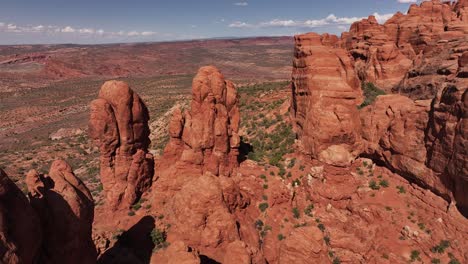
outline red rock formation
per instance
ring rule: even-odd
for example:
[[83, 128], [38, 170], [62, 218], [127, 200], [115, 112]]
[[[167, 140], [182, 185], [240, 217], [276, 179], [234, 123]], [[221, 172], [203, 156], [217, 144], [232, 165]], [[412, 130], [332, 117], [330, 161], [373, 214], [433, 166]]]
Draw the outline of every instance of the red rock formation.
[[377, 86], [387, 90], [392, 88], [399, 83], [413, 62], [404, 55], [396, 45], [385, 32], [385, 27], [379, 24], [373, 15], [368, 17], [370, 18], [353, 23], [348, 34], [344, 35], [342, 41], [345, 47], [349, 51], [356, 61], [356, 70], [361, 80], [375, 83]]
[[360, 153], [360, 122], [357, 107], [361, 99], [360, 83], [354, 71], [352, 60], [344, 49], [326, 46], [327, 42], [321, 41], [329, 37], [321, 36], [314, 33], [295, 36], [296, 46], [292, 77], [292, 116], [295, 129], [301, 141], [304, 152], [319, 160], [332, 164], [343, 166], [347, 165]]
[[4, 171], [0, 168], [0, 263], [36, 263], [39, 259], [40, 250], [42, 239], [42, 231], [40, 227], [40, 222], [38, 217], [29, 203], [26, 197], [21, 191], [8, 177]]
[[191, 109], [182, 113], [179, 109], [174, 113], [169, 126], [170, 141], [164, 152], [166, 158], [178, 163], [179, 168], [190, 173], [194, 171], [203, 172], [209, 172], [215, 175], [231, 175], [238, 164], [237, 157], [239, 153], [240, 138], [238, 134], [239, 124], [239, 113], [237, 91], [232, 82], [225, 80], [223, 75], [214, 66], [201, 67], [193, 81]]
[[44, 234], [41, 251], [40, 263], [95, 263], [96, 257], [96, 249], [91, 239], [91, 231], [94, 215], [94, 203], [91, 194], [83, 182], [74, 175], [72, 169], [65, 161], [59, 160], [52, 163], [49, 174], [43, 177], [33, 170], [27, 174], [26, 181], [29, 191], [29, 196], [33, 207], [40, 217], [43, 234]]
[[[304, 152], [312, 157], [333, 165], [347, 165], [359, 155], [364, 154], [382, 162], [389, 168], [448, 199], [454, 196], [460, 208], [466, 208], [468, 204], [466, 197], [466, 140], [464, 96], [468, 87], [466, 59], [468, 33], [461, 24], [466, 24], [467, 1], [461, 1], [454, 5], [436, 0], [412, 6], [407, 15], [398, 13], [384, 25], [379, 25], [373, 16], [353, 24], [349, 32], [344, 33], [340, 41], [328, 41], [329, 37], [312, 34], [296, 36], [296, 49], [292, 80], [292, 112], [297, 133]], [[357, 79], [374, 82], [388, 91], [393, 90], [416, 99], [431, 99], [424, 101], [413, 101], [403, 96], [380, 96], [373, 105], [360, 111], [361, 120], [356, 120], [357, 112], [355, 106], [358, 96], [358, 84], [350, 85], [349, 80]], [[343, 46], [355, 60], [345, 60], [347, 53], [335, 46]], [[336, 93], [337, 88], [355, 94]], [[343, 109], [342, 114], [337, 114], [337, 109]]]
[[150, 143], [148, 123], [149, 115], [146, 106], [140, 98], [126, 83], [118, 81], [108, 81], [101, 88], [98, 99], [91, 102], [91, 114], [89, 122], [89, 136], [94, 139], [100, 150], [101, 174], [101, 181], [106, 194], [107, 204], [111, 210], [127, 209], [141, 197], [142, 193], [150, 188], [154, 169], [154, 163], [152, 155], [147, 151]]
[[[432, 99], [438, 91], [444, 88], [440, 85], [444, 76], [439, 75], [455, 74], [456, 68], [454, 61], [453, 49], [455, 45], [452, 41], [461, 41], [465, 44], [468, 31], [468, 8], [465, 0], [461, 1], [454, 5], [449, 2], [442, 2], [438, 0], [424, 1], [420, 6], [415, 4], [411, 6], [407, 14], [397, 13], [384, 24], [380, 25], [373, 16], [354, 23], [351, 27], [349, 32], [344, 33], [339, 43], [352, 54], [356, 62], [356, 70], [361, 81], [373, 82], [379, 87], [388, 91], [395, 89], [406, 94], [417, 97], [417, 99]], [[446, 53], [444, 61], [431, 58], [440, 53]], [[420, 75], [425, 76], [413, 82], [407, 80]], [[437, 68], [438, 73], [428, 73], [432, 68]]]
[[363, 138], [367, 147], [365, 153], [376, 160], [384, 162], [386, 166], [399, 174], [409, 178], [418, 183], [448, 197], [450, 192], [448, 188], [446, 176], [436, 173], [427, 166], [428, 154], [426, 147], [426, 137], [425, 135], [429, 120], [429, 115], [431, 100], [418, 101], [414, 101], [404, 96], [398, 95], [387, 95], [383, 96], [379, 96], [374, 104], [360, 111], [363, 128]]
[[313, 262], [314, 263], [328, 263], [329, 261], [326, 250], [326, 246], [324, 241], [322, 232], [316, 226], [309, 226], [301, 228], [294, 229], [281, 245], [280, 250], [278, 263], [290, 263], [305, 264]]
[[467, 93], [468, 84], [462, 88], [459, 86], [449, 85], [444, 91], [435, 98], [432, 104], [432, 108], [430, 114], [430, 118], [426, 143], [428, 152], [427, 165], [435, 171], [443, 176], [447, 186], [453, 191], [453, 195], [458, 206], [467, 216], [468, 214], [468, 200], [467, 196], [468, 186], [468, 122], [468, 97]]

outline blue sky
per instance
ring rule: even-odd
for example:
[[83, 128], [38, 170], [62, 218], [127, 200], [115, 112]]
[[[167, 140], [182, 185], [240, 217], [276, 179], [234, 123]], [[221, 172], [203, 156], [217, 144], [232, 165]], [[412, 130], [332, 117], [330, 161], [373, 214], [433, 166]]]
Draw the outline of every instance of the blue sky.
[[349, 28], [351, 22], [374, 13], [382, 23], [397, 11], [406, 12], [410, 4], [417, 0], [327, 0], [323, 1], [307, 0], [287, 0], [283, 1], [271, 0], [169, 0], [163, 1], [155, 0], [6, 0], [1, 0], [0, 17], [0, 44], [76, 43], [88, 44], [101, 43], [155, 41], [225, 37], [269, 36], [290, 35], [309, 31], [339, 33]]

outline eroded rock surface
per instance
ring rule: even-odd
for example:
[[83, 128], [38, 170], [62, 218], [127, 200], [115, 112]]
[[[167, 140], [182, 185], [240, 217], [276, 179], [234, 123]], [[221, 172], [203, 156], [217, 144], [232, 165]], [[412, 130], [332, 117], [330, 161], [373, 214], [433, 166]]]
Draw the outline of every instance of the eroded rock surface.
[[164, 154], [170, 166], [169, 160], [177, 163], [181, 170], [190, 171], [209, 172], [215, 175], [231, 175], [238, 164], [237, 158], [239, 153], [240, 138], [238, 134], [239, 126], [239, 114], [237, 90], [232, 82], [226, 80], [219, 70], [211, 66], [207, 66], [199, 69], [193, 81], [191, 108], [183, 112], [179, 110], [175, 111], [169, 125], [169, 133], [171, 138]]
[[100, 150], [100, 174], [107, 201], [106, 205], [112, 210], [127, 209], [141, 197], [142, 193], [150, 188], [154, 170], [154, 163], [152, 155], [147, 151], [150, 143], [148, 126], [149, 114], [145, 105], [138, 95], [125, 83], [120, 81], [108, 81], [101, 88], [98, 98], [91, 103], [91, 114], [89, 122], [89, 136], [94, 139]]
[[347, 166], [358, 155], [361, 149], [360, 142], [360, 122], [356, 106], [360, 103], [361, 97], [360, 83], [355, 73], [351, 56], [343, 49], [330, 46], [329, 35], [320, 36], [314, 33], [296, 36], [296, 44], [292, 78], [292, 113], [293, 123], [301, 141], [304, 152], [319, 160], [340, 166]]
[[39, 175], [35, 170], [31, 170], [26, 177], [26, 182], [28, 186], [31, 204], [41, 219], [41, 226], [43, 233], [42, 250], [40, 259], [44, 263], [95, 263], [97, 255], [95, 246], [91, 238], [92, 225], [94, 218], [94, 202], [90, 192], [80, 179], [75, 176], [70, 166], [64, 160], [56, 160], [52, 164], [48, 175]]
[[22, 192], [8, 177], [4, 171], [0, 168], [0, 263], [34, 263], [39, 260], [41, 243], [43, 235], [41, 230], [40, 221], [38, 216], [29, 203], [26, 197]]
[[[296, 36], [296, 49], [292, 80], [292, 105], [291, 110], [296, 132], [303, 152], [326, 163], [339, 166], [348, 165], [359, 155], [366, 155], [381, 162], [394, 171], [450, 200], [455, 200], [459, 208], [466, 214], [467, 167], [466, 112], [466, 91], [468, 84], [466, 59], [468, 34], [466, 30], [468, 6], [467, 1], [459, 1], [453, 4], [434, 0], [411, 6], [407, 15], [398, 13], [381, 26], [373, 16], [353, 24], [350, 30], [338, 38], [325, 34], [321, 36], [312, 33]], [[370, 106], [358, 111], [356, 107], [360, 98], [359, 82], [372, 82], [389, 92], [397, 92], [403, 95], [381, 96]]]

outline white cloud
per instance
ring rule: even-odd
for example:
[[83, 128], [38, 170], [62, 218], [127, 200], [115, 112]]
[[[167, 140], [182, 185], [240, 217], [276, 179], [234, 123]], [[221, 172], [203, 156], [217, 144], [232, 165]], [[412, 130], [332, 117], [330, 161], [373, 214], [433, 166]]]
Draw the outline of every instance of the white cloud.
[[63, 34], [81, 36], [89, 36], [112, 37], [146, 37], [156, 35], [159, 33], [152, 31], [120, 31], [116, 32], [108, 31], [104, 31], [103, 29], [85, 28], [79, 28], [68, 26], [63, 27], [51, 25], [43, 26], [45, 25], [34, 25], [20, 26], [12, 23], [8, 23], [0, 22], [0, 32], [15, 33], [37, 33], [52, 34], [56, 35]]
[[396, 0], [400, 3], [415, 3], [418, 1], [416, 0]]
[[61, 32], [66, 33], [74, 33], [76, 30], [73, 28], [69, 26], [66, 27], [62, 29], [61, 28]]
[[390, 13], [391, 14], [384, 14], [380, 15], [379, 13], [373, 13], [373, 14], [378, 22], [381, 24], [385, 23], [386, 21], [392, 17], [393, 17], [394, 14]]
[[127, 35], [130, 36], [138, 36], [141, 34], [139, 32], [135, 31], [130, 31], [132, 32], [128, 32]]
[[234, 22], [228, 25], [228, 27], [235, 28], [252, 28], [256, 26], [254, 25], [243, 22], [237, 21], [235, 22]]
[[158, 33], [151, 31], [145, 31], [140, 33], [142, 34], [140, 35], [145, 36], [150, 36], [155, 35]]
[[346, 26], [340, 25], [336, 27], [338, 28], [338, 29], [343, 32], [347, 30], [348, 28]]
[[237, 2], [233, 4], [236, 6], [248, 6], [248, 3], [246, 2]]
[[[326, 17], [321, 19], [314, 19], [302, 21], [289, 19], [287, 20], [274, 19], [269, 21], [262, 22], [254, 24], [250, 24], [245, 22], [239, 21], [234, 22], [228, 25], [229, 27], [234, 28], [254, 28], [277, 27], [283, 27], [306, 28], [314, 28], [332, 25], [349, 25], [367, 17], [338, 17], [333, 14], [331, 14]], [[393, 14], [385, 14], [373, 13], [379, 23], [383, 23], [387, 20], [393, 16]]]

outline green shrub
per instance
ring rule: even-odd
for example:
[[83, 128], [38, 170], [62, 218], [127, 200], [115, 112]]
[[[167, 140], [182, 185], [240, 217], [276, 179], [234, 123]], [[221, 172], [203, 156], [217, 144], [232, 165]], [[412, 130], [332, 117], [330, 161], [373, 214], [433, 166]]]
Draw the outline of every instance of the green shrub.
[[361, 109], [369, 105], [370, 105], [376, 100], [377, 96], [381, 95], [385, 95], [386, 93], [382, 90], [377, 87], [372, 83], [370, 82], [366, 82], [361, 85], [362, 90], [365, 97], [364, 102], [357, 108]]
[[281, 178], [284, 178], [285, 173], [286, 175], [286, 169], [285, 171], [284, 167], [280, 166], [279, 169], [279, 173], [278, 173]]
[[371, 180], [369, 183], [369, 187], [373, 190], [379, 190], [380, 188], [374, 180]]
[[403, 194], [407, 193], [406, 192], [405, 188], [402, 186], [397, 186], [396, 188], [398, 189], [398, 193]]
[[387, 180], [380, 180], [379, 184], [380, 186], [385, 188], [389, 187], [389, 184]]
[[296, 186], [297, 187], [301, 185], [301, 183], [299, 179], [296, 179], [292, 182], [292, 186], [295, 187]]
[[268, 203], [261, 203], [260, 205], [259, 203], [259, 208], [261, 212], [263, 212], [269, 207]]
[[295, 206], [292, 210], [293, 216], [294, 218], [299, 219], [300, 217], [300, 213], [298, 208], [296, 207]]
[[424, 223], [418, 223], [418, 227], [422, 230], [424, 231], [425, 229], [426, 228]]
[[309, 204], [304, 210], [304, 214], [306, 214], [308, 216], [313, 217], [312, 212], [313, 208], [314, 210], [314, 206], [313, 204]]
[[294, 159], [291, 159], [290, 163], [288, 164], [288, 168], [293, 168], [294, 167], [296, 162], [296, 158], [292, 158]]
[[263, 221], [259, 219], [255, 222], [255, 226], [257, 230], [262, 230], [264, 225]]
[[320, 222], [317, 226], [323, 233], [325, 230], [325, 226], [321, 223]]
[[278, 240], [281, 241], [285, 238], [283, 234], [278, 234]]
[[440, 264], [441, 263], [440, 259], [435, 258], [434, 257], [431, 261], [432, 264]]
[[433, 247], [431, 250], [434, 253], [440, 253], [440, 254], [444, 253], [447, 248], [450, 247], [450, 241], [446, 240], [441, 240], [439, 244]]
[[410, 259], [412, 263], [413, 262], [417, 260], [419, 261], [421, 260], [420, 257], [420, 252], [418, 250], [415, 250], [411, 251]]
[[166, 241], [167, 236], [166, 232], [162, 231], [157, 228], [154, 228], [151, 233], [150, 235], [153, 243], [154, 243], [155, 246], [154, 249], [156, 251], [160, 249], [165, 248], [169, 245], [168, 244]]

